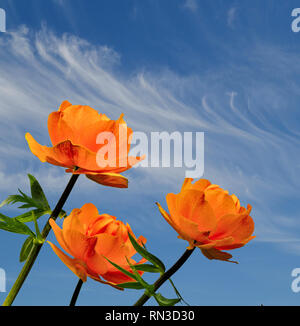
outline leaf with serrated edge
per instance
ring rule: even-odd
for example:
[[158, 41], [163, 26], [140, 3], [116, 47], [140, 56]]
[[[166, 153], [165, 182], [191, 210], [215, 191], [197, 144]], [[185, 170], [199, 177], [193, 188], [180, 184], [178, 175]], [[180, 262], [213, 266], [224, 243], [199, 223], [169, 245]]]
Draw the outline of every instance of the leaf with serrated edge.
[[29, 174], [28, 173], [29, 182], [30, 180], [31, 195], [33, 200], [37, 201], [42, 204], [42, 206], [46, 209], [50, 209], [47, 199], [42, 188], [37, 180], [33, 175]]
[[50, 215], [51, 213], [51, 211], [50, 210], [34, 209], [35, 210], [31, 210], [23, 214], [17, 216], [14, 218], [21, 222], [25, 223], [33, 221], [32, 212], [35, 214], [36, 219], [38, 219], [43, 216], [46, 215]]
[[27, 225], [13, 218], [8, 217], [0, 213], [0, 229], [2, 229], [10, 232], [23, 234], [32, 235], [34, 236], [34, 234]]

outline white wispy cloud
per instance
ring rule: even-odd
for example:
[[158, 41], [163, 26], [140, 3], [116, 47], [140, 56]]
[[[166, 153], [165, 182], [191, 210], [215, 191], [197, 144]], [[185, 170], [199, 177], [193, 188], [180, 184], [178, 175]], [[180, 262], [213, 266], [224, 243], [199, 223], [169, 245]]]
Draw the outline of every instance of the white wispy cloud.
[[184, 5], [183, 3], [183, 7], [193, 12], [196, 12], [198, 9], [198, 5], [197, 0], [185, 0]]
[[237, 8], [236, 7], [232, 7], [228, 10], [227, 15], [227, 25], [232, 28], [234, 27], [234, 22], [236, 18], [237, 10]]
[[61, 6], [64, 6], [65, 4], [65, 0], [51, 0], [56, 4], [57, 4]]
[[[47, 190], [53, 191], [64, 176], [63, 169], [41, 165], [29, 151], [24, 138], [25, 132], [29, 131], [42, 144], [49, 145], [49, 137], [45, 127], [49, 113], [56, 110], [64, 99], [73, 103], [90, 105], [114, 119], [124, 112], [127, 123], [137, 131], [205, 131], [205, 177], [237, 194], [245, 205], [249, 202], [253, 207], [253, 216], [256, 222], [258, 240], [282, 242], [288, 247], [288, 239], [298, 240], [297, 232], [300, 228], [289, 223], [283, 223], [283, 218], [294, 219], [293, 212], [286, 215], [273, 207], [275, 201], [289, 202], [289, 197], [299, 200], [296, 190], [299, 183], [299, 165], [291, 164], [290, 157], [295, 161], [300, 157], [299, 132], [296, 127], [290, 127], [288, 132], [283, 132], [287, 115], [293, 120], [294, 109], [287, 104], [291, 92], [291, 76], [281, 74], [281, 83], [272, 77], [274, 60], [279, 71], [283, 72], [292, 59], [298, 68], [300, 61], [296, 55], [273, 49], [269, 53], [267, 46], [257, 46], [249, 56], [256, 62], [250, 61], [248, 67], [232, 63], [225, 68], [201, 75], [182, 76], [163, 68], [160, 73], [153, 73], [143, 70], [133, 75], [125, 75], [119, 67], [123, 64], [121, 56], [107, 45], [97, 46], [72, 35], [56, 35], [44, 26], [39, 32], [34, 32], [23, 26], [19, 30], [7, 33], [0, 41], [0, 119], [0, 168], [0, 195], [4, 197], [21, 184], [27, 185], [25, 172], [35, 171]], [[166, 192], [178, 192], [186, 169], [138, 168], [129, 172], [131, 183], [125, 194], [153, 198], [153, 188], [158, 201], [163, 201]], [[239, 82], [237, 87], [228, 87], [226, 78], [230, 72]], [[81, 186], [87, 189], [93, 185], [82, 180]], [[300, 90], [296, 82], [292, 86], [294, 95]], [[253, 64], [262, 78], [258, 80], [253, 70]], [[102, 197], [111, 202], [108, 190]], [[83, 199], [91, 197], [90, 193], [81, 195]]]

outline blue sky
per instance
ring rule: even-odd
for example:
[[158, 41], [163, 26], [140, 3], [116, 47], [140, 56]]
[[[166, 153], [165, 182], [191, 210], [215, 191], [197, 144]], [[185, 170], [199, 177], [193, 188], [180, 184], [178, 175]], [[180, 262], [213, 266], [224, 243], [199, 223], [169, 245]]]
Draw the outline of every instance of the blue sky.
[[[27, 173], [35, 174], [54, 206], [68, 179], [62, 168], [40, 163], [28, 149], [24, 135], [28, 131], [42, 144], [50, 144], [46, 126], [48, 114], [56, 110], [64, 99], [76, 104], [87, 104], [115, 119], [123, 112], [128, 123], [135, 131], [194, 131], [205, 132], [205, 168], [204, 177], [238, 195], [243, 205], [252, 204], [252, 216], [256, 224], [256, 239], [244, 247], [231, 252], [240, 265], [208, 260], [196, 251], [182, 269], [174, 276], [174, 280], [186, 301], [193, 305], [299, 305], [300, 295], [291, 291], [292, 270], [300, 266], [299, 176], [300, 168], [299, 128], [300, 122], [299, 100], [300, 92], [300, 33], [291, 32], [292, 9], [300, 5], [295, 1], [271, 1], [130, 0], [87, 0], [0, 0], [0, 8], [5, 9], [7, 18], [7, 33], [0, 33], [0, 200], [16, 192], [18, 187], [28, 192]], [[101, 212], [109, 213], [129, 223], [137, 235], [143, 234], [148, 240], [148, 248], [170, 266], [185, 251], [186, 243], [177, 239], [176, 234], [161, 217], [154, 203], [158, 201], [165, 207], [165, 195], [170, 192], [178, 193], [184, 178], [185, 169], [139, 168], [126, 173], [130, 181], [129, 188], [125, 190], [101, 187], [84, 178], [80, 178], [65, 207], [67, 211], [92, 201]], [[16, 305], [67, 305], [77, 281], [46, 244], [15, 302]], [[135, 291], [120, 292], [90, 280], [85, 284], [78, 301], [78, 305], [132, 305], [141, 293]], [[17, 258], [24, 238], [0, 231], [0, 267], [7, 272], [7, 289], [11, 287], [21, 268]], [[0, 211], [11, 216], [18, 213], [14, 206]], [[173, 296], [169, 286], [164, 286], [161, 293]], [[0, 293], [0, 301], [4, 301], [5, 293]]]

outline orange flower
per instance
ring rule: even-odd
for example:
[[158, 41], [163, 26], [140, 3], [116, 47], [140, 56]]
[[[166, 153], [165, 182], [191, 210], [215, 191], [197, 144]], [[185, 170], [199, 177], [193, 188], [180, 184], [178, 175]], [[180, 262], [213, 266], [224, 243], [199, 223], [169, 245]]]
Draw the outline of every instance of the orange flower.
[[[50, 224], [53, 230], [57, 240], [64, 251], [75, 258], [72, 258], [67, 255], [55, 245], [49, 241], [49, 243], [54, 251], [58, 256], [81, 280], [85, 282], [88, 276], [97, 281], [114, 286], [123, 282], [134, 281], [114, 267], [106, 258], [117, 264], [127, 270], [132, 272], [129, 266], [128, 261], [133, 265], [139, 264], [145, 262], [143, 258], [138, 264], [131, 258], [136, 252], [132, 245], [128, 236], [128, 232], [134, 236], [129, 225], [125, 225], [114, 217], [107, 214], [99, 215], [97, 208], [92, 204], [85, 204], [81, 209], [74, 209], [69, 216], [64, 219], [62, 230], [53, 219], [50, 219]], [[141, 244], [147, 241], [141, 235], [137, 241]], [[103, 281], [101, 277], [107, 281]]]
[[169, 193], [166, 197], [167, 203], [170, 215], [158, 204], [159, 210], [168, 223], [178, 232], [180, 238], [188, 241], [189, 245], [188, 250], [198, 246], [208, 259], [228, 260], [233, 256], [221, 250], [229, 250], [241, 247], [253, 239], [254, 223], [250, 215], [251, 207], [249, 204], [247, 208], [241, 207], [239, 199], [234, 194], [229, 196], [228, 192], [222, 189], [217, 185], [213, 185], [207, 180], [201, 179], [193, 184], [193, 179], [186, 178], [179, 194]]
[[42, 162], [46, 162], [67, 168], [66, 172], [70, 172], [74, 174], [84, 174], [89, 178], [98, 183], [109, 186], [123, 188], [128, 188], [128, 180], [119, 173], [127, 170], [144, 158], [136, 157], [128, 157], [132, 132], [123, 119], [123, 115], [117, 120], [111, 120], [104, 114], [100, 114], [90, 106], [73, 105], [67, 101], [64, 101], [57, 112], [52, 112], [48, 118], [48, 129], [53, 147], [41, 146], [28, 132], [25, 137], [33, 154], [37, 156]]

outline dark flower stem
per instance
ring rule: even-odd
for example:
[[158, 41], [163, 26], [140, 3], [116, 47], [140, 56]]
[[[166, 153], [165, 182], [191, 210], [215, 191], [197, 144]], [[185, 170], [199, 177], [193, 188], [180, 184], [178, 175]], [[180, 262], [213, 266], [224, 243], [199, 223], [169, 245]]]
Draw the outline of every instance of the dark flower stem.
[[[35, 243], [21, 271], [18, 277], [6, 298], [2, 306], [10, 306], [13, 302], [27, 277], [38, 255], [43, 244], [43, 242]], [[79, 176], [73, 173], [67, 185], [56, 206], [51, 214], [41, 233], [43, 239], [46, 239], [51, 229], [49, 222], [49, 218], [56, 220], [63, 207], [75, 184]]]
[[[156, 292], [160, 286], [164, 283], [174, 274], [178, 271], [191, 255], [195, 249], [195, 247], [192, 249], [187, 249], [184, 253], [177, 261], [172, 267], [163, 274], [160, 277], [154, 284], [154, 292]], [[147, 302], [150, 297], [147, 293], [146, 291], [134, 305], [135, 306], [142, 306]]]
[[79, 278], [77, 285], [75, 289], [69, 305], [70, 306], [75, 306], [76, 304], [77, 299], [80, 292], [81, 288], [83, 284], [83, 281], [80, 279]]

